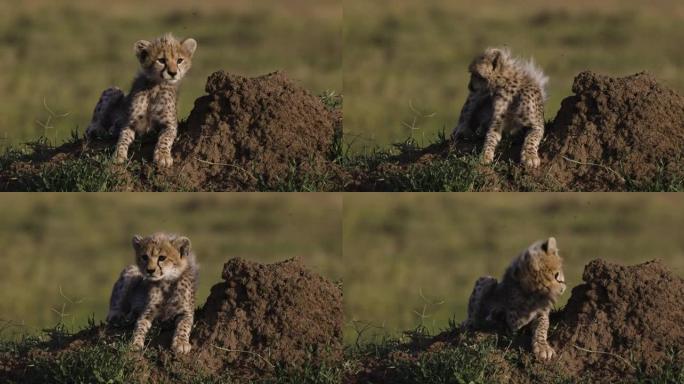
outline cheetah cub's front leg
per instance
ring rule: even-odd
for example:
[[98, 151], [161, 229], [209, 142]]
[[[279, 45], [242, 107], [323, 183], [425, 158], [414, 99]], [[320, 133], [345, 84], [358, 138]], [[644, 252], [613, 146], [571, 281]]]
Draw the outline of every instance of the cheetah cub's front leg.
[[144, 93], [140, 93], [133, 96], [129, 109], [127, 125], [120, 131], [118, 140], [114, 154], [114, 163], [121, 164], [127, 161], [128, 157], [128, 150], [131, 143], [133, 142], [138, 131], [143, 132], [146, 130], [146, 124], [147, 110], [149, 103], [148, 96]]
[[157, 317], [159, 307], [162, 303], [163, 299], [163, 293], [159, 287], [152, 287], [148, 294], [148, 302], [136, 323], [131, 344], [131, 348], [134, 350], [140, 350], [144, 348], [145, 338], [152, 325], [153, 320]]
[[194, 319], [193, 318], [194, 316], [192, 312], [186, 313], [180, 316], [176, 322], [176, 329], [172, 343], [172, 350], [178, 353], [188, 353], [191, 349], [191, 345], [189, 340], [190, 334]]
[[555, 351], [548, 343], [547, 338], [547, 334], [549, 326], [549, 316], [547, 311], [538, 316], [533, 322], [532, 327], [533, 327], [532, 348], [534, 355], [540, 360], [544, 361], [552, 359], [555, 355]]
[[157, 166], [162, 168], [171, 167], [173, 163], [173, 159], [171, 155], [171, 150], [177, 134], [176, 95], [175, 89], [171, 88], [161, 89], [158, 98], [158, 106], [152, 110], [152, 121], [162, 128], [155, 148], [153, 160]]
[[505, 121], [504, 122], [506, 112], [510, 103], [508, 99], [498, 97], [493, 100], [493, 113], [491, 122], [488, 130], [487, 131], [481, 157], [481, 163], [486, 165], [492, 163], [494, 159], [496, 147], [497, 147], [501, 139]]
[[522, 124], [530, 128], [525, 138], [521, 152], [521, 161], [527, 168], [539, 168], [541, 161], [538, 154], [538, 149], [544, 134], [544, 126], [543, 109], [539, 108], [536, 110], [533, 106], [529, 107], [526, 115], [522, 117]]

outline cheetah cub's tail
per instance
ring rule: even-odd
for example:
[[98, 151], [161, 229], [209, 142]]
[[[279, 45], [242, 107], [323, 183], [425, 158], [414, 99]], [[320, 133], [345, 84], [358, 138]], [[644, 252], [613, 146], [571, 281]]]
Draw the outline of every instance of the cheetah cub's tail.
[[549, 79], [544, 73], [540, 67], [536, 64], [532, 58], [528, 59], [517, 58], [513, 56], [509, 48], [503, 47], [499, 48], [491, 48], [487, 50], [500, 51], [503, 63], [518, 70], [519, 72], [524, 74], [536, 84], [541, 90], [544, 101], [548, 99], [547, 90], [547, 86]]
[[542, 92], [542, 96], [545, 102], [549, 97], [546, 87], [549, 82], [549, 77], [545, 75], [543, 71], [535, 63], [533, 59], [527, 60], [522, 60], [521, 67], [522, 71], [524, 72], [538, 85]]
[[549, 79], [544, 73], [540, 67], [536, 65], [536, 64], [532, 58], [528, 59], [529, 60], [518, 59], [518, 66], [522, 72], [526, 74], [534, 83], [538, 85], [542, 93], [542, 96], [545, 102], [548, 99], [547, 86]]

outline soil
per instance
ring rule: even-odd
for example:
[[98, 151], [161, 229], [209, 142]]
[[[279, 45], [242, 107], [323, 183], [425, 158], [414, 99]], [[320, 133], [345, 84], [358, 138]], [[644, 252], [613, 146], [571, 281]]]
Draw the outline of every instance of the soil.
[[206, 86], [208, 95], [198, 98], [190, 115], [181, 128], [182, 135], [174, 147], [174, 157], [182, 161], [181, 172], [193, 185], [215, 184], [221, 189], [233, 189], [236, 185], [241, 189], [250, 189], [260, 182], [269, 185], [277, 185], [288, 172], [321, 173], [330, 165], [328, 160], [334, 135], [335, 121], [334, 116], [319, 99], [287, 78], [281, 71], [256, 78], [247, 78], [218, 71], [209, 76]]
[[[572, 87], [573, 95], [564, 99], [554, 120], [546, 124], [545, 137], [539, 148], [542, 164], [539, 170], [528, 171], [520, 166], [505, 167], [503, 171], [497, 171], [492, 167], [479, 166], [477, 170], [483, 177], [483, 190], [514, 191], [532, 189], [546, 190], [613, 191], [629, 189], [650, 189], [655, 179], [684, 179], [684, 97], [658, 83], [652, 75], [644, 72], [621, 78], [605, 76], [590, 72], [583, 72], [576, 76]], [[354, 185], [358, 190], [381, 189], [385, 186], [376, 180], [391, 174], [403, 174], [410, 167], [429, 167], [434, 161], [443, 160], [450, 156], [478, 155], [481, 151], [484, 138], [470, 135], [454, 143], [448, 141], [420, 149], [406, 150], [366, 173], [360, 172]], [[512, 162], [518, 164], [525, 131], [505, 134], [497, 149], [498, 163]], [[480, 123], [475, 119], [470, 124], [475, 127]]]
[[[179, 123], [178, 135], [172, 150], [174, 165], [168, 169], [156, 169], [151, 162], [156, 141], [156, 133], [136, 139], [128, 152], [133, 161], [127, 166], [111, 165], [108, 170], [121, 180], [120, 190], [145, 191], [163, 189], [239, 191], [263, 189], [277, 189], [288, 175], [295, 175], [300, 178], [338, 172], [332, 161], [334, 140], [341, 136], [342, 116], [339, 110], [330, 109], [318, 98], [280, 72], [252, 78], [217, 71], [208, 77], [205, 89], [207, 94], [196, 99], [193, 109], [187, 119]], [[97, 140], [87, 143], [80, 138], [56, 148], [40, 144], [33, 152], [0, 170], [0, 188], [6, 190], [20, 190], [33, 177], [40, 177], [40, 172], [59, 166], [66, 161], [99, 154], [115, 146], [116, 139]]]
[[653, 76], [644, 72], [621, 78], [608, 77], [589, 72], [582, 72], [575, 78], [572, 88], [574, 95], [563, 100], [561, 108], [552, 125], [546, 133], [546, 139], [541, 148], [542, 162], [548, 164], [547, 174], [569, 189], [594, 190], [608, 190], [623, 189], [627, 180], [638, 185], [648, 184], [659, 172], [684, 176], [682, 161], [684, 157], [684, 97], [659, 84]]
[[224, 267], [222, 276], [225, 281], [212, 287], [210, 296], [198, 314], [199, 320], [193, 332], [192, 340], [198, 351], [195, 358], [214, 373], [241, 366], [257, 372], [270, 371], [277, 365], [301, 366], [306, 363], [340, 363], [342, 358], [342, 338], [343, 310], [341, 289], [331, 282], [305, 269], [298, 258], [275, 264], [265, 265], [240, 259], [231, 259]]
[[[570, 299], [563, 311], [559, 314], [559, 331], [552, 334], [549, 340], [561, 351], [560, 360], [572, 375], [587, 372], [601, 373], [596, 377], [610, 377], [619, 378], [626, 374], [634, 374], [637, 369], [653, 374], [670, 360], [669, 351], [681, 349], [684, 344], [684, 279], [677, 277], [657, 261], [626, 267], [595, 259], [586, 266], [583, 276], [585, 283], [574, 288]], [[684, 356], [680, 354], [679, 364], [684, 364]]]
[[[684, 280], [671, 272], [657, 260], [633, 266], [623, 266], [596, 259], [586, 265], [583, 277], [584, 283], [573, 288], [571, 298], [563, 309], [552, 314], [549, 341], [559, 356], [550, 363], [538, 363], [530, 353], [529, 328], [514, 336], [511, 344], [487, 333], [465, 333], [455, 328], [430, 338], [413, 337], [411, 343], [397, 346], [383, 358], [371, 358], [361, 361], [362, 369], [355, 376], [346, 378], [347, 383], [388, 383], [398, 381], [396, 368], [398, 364], [414, 363], [448, 348], [466, 348], [492, 339], [498, 347], [486, 358], [498, 373], [497, 379], [503, 382], [520, 383], [557, 382], [559, 377], [581, 379], [599, 383], [624, 382], [638, 374], [645, 377], [657, 375], [663, 367], [669, 365], [681, 367], [684, 363]], [[521, 352], [517, 363], [505, 359], [504, 354], [517, 349]]]
[[[187, 355], [178, 356], [169, 350], [175, 326], [172, 322], [160, 324], [150, 332], [147, 349], [152, 352], [144, 355], [132, 352], [136, 362], [136, 377], [142, 382], [169, 382], [175, 377], [219, 376], [228, 373], [233, 380], [248, 381], [254, 378], [262, 378], [288, 370], [304, 369], [321, 365], [336, 366], [341, 364], [343, 351], [342, 338], [343, 315], [342, 290], [335, 284], [307, 269], [299, 258], [266, 265], [237, 258], [225, 262], [222, 275], [224, 281], [213, 286], [210, 295], [203, 306], [196, 311], [194, 328], [191, 334], [192, 351]], [[57, 359], [64, 353], [91, 345], [108, 344], [115, 340], [129, 340], [132, 330], [99, 325], [84, 330], [70, 337], [60, 337], [26, 352], [26, 356], [14, 360], [5, 358], [5, 373], [20, 378], [31, 368], [25, 366], [30, 357]]]

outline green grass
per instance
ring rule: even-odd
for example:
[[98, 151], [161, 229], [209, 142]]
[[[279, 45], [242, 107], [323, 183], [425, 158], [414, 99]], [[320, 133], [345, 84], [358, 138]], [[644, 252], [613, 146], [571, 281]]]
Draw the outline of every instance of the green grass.
[[[376, 146], [359, 151], [353, 150], [355, 142], [342, 142], [343, 150], [339, 152], [338, 161], [343, 167], [362, 175], [358, 183], [361, 186], [352, 188], [368, 191], [397, 192], [476, 192], [499, 191], [524, 192], [581, 192], [584, 187], [563, 185], [544, 174], [539, 175], [529, 174], [518, 162], [511, 160], [495, 159], [494, 163], [486, 167], [481, 165], [479, 153], [459, 154], [445, 150], [448, 146], [447, 132], [441, 130], [433, 142], [425, 143], [414, 137], [408, 137], [388, 148]], [[673, 172], [668, 165], [661, 160], [652, 179], [645, 181], [636, 180], [621, 169], [613, 170], [625, 180], [624, 186], [620, 187], [620, 191], [635, 192], [677, 192], [684, 191], [684, 179], [678, 171]], [[415, 161], [426, 151], [430, 152], [430, 148], [438, 148], [439, 155], [427, 161]], [[498, 148], [502, 151], [511, 146], [515, 138], [505, 136]], [[676, 165], [682, 163], [680, 157], [669, 160], [670, 164]]]
[[[479, 155], [474, 153], [464, 155], [452, 153], [434, 158], [428, 162], [410, 163], [397, 167], [387, 166], [398, 164], [397, 159], [403, 158], [408, 159], [417, 157], [423, 149], [411, 137], [387, 150], [377, 147], [356, 154], [337, 132], [327, 158], [343, 172], [349, 172], [357, 178], [351, 183], [347, 183], [332, 169], [313, 172], [303, 172], [298, 164], [292, 163], [279, 180], [267, 180], [258, 175], [254, 190], [261, 191], [288, 192], [337, 191], [352, 190], [395, 192], [467, 192], [500, 191], [534, 192], [581, 191], [578, 187], [569, 188], [543, 176], [539, 177], [528, 174], [514, 161], [499, 160], [486, 167], [481, 166]], [[0, 155], [0, 169], [5, 169], [4, 175], [0, 180], [0, 190], [44, 192], [48, 191], [93, 192], [128, 190], [159, 191], [193, 191], [198, 188], [183, 185], [182, 178], [172, 181], [159, 176], [153, 167], [148, 167], [145, 160], [132, 159], [126, 168], [127, 176], [112, 169], [111, 154], [112, 148], [89, 150], [77, 157], [67, 159], [55, 164], [47, 164], [34, 168], [11, 171], [7, 170], [13, 164], [32, 159], [39, 159], [54, 148], [47, 139], [42, 138], [35, 142], [6, 148], [4, 154]], [[631, 192], [684, 192], [684, 179], [668, 170], [666, 164], [660, 163], [652, 180], [644, 182], [635, 180], [618, 171], [626, 181], [621, 190]], [[446, 146], [445, 136], [441, 133], [434, 146]], [[203, 185], [202, 191], [222, 190], [221, 186]], [[133, 152], [139, 152], [141, 142], [135, 142]], [[70, 142], [77, 143], [78, 138], [73, 135]]]
[[114, 84], [126, 90], [139, 67], [132, 50], [134, 42], [141, 39], [151, 39], [166, 32], [172, 32], [180, 37], [194, 37], [198, 42], [198, 49], [193, 60], [193, 66], [181, 85], [178, 114], [181, 119], [188, 115], [196, 98], [203, 95], [206, 79], [213, 72], [222, 69], [228, 72], [252, 76], [282, 70], [306, 88], [318, 93], [328, 90], [342, 90], [341, 56], [342, 7], [338, 0], [297, 0], [229, 1], [211, 0], [199, 2], [152, 0], [144, 2], [125, 0], [115, 2], [102, 7], [101, 3], [35, 0], [10, 0], [0, 3], [0, 66], [5, 74], [0, 80], [0, 147], [34, 141], [39, 137], [47, 137], [52, 145], [58, 145], [68, 138], [73, 129], [83, 133], [102, 90]]
[[[467, 302], [475, 280], [482, 275], [501, 276], [512, 259], [532, 242], [550, 236], [556, 236], [563, 257], [566, 280], [570, 287], [580, 284], [584, 266], [592, 259], [599, 258], [623, 264], [633, 264], [659, 258], [679, 276], [684, 276], [684, 241], [678, 231], [684, 221], [684, 198], [678, 194], [617, 193], [541, 194], [478, 193], [474, 194], [435, 193], [429, 194], [413, 193], [393, 194], [346, 194], [344, 198], [343, 245], [346, 266], [344, 271], [346, 320], [345, 341], [354, 341], [359, 326], [365, 329], [364, 338], [372, 339], [376, 335], [396, 335], [419, 324], [432, 331], [443, 329], [452, 318], [459, 322], [465, 318]], [[562, 306], [571, 294], [569, 289], [557, 305]]]
[[[0, 361], [6, 367], [19, 365], [18, 369], [12, 373], [0, 372], [0, 379], [7, 383], [48, 383], [60, 384], [83, 383], [114, 384], [143, 383], [152, 382], [151, 370], [156, 371], [155, 383], [171, 379], [175, 382], [203, 384], [234, 384], [243, 383], [266, 384], [332, 384], [341, 382], [341, 367], [322, 364], [315, 365], [308, 362], [299, 367], [278, 366], [271, 375], [261, 375], [256, 379], [245, 380], [237, 373], [227, 370], [224, 374], [217, 376], [209, 373], [199, 366], [192, 366], [189, 370], [187, 362], [180, 364], [161, 357], [158, 350], [153, 348], [144, 351], [144, 358], [129, 348], [130, 331], [106, 340], [102, 340], [58, 353], [50, 352], [52, 348], [59, 348], [71, 334], [60, 324], [53, 328], [45, 330], [42, 336], [29, 336], [17, 341], [0, 340]], [[92, 322], [82, 330], [92, 329], [96, 325]]]
[[36, 334], [40, 329], [60, 323], [73, 330], [83, 326], [91, 315], [98, 321], [104, 319], [112, 286], [120, 271], [134, 260], [130, 240], [134, 234], [147, 234], [161, 230], [185, 234], [191, 239], [201, 267], [197, 305], [204, 303], [211, 286], [219, 282], [223, 263], [234, 256], [262, 262], [275, 262], [300, 255], [309, 268], [332, 280], [341, 280], [343, 267], [341, 245], [341, 196], [333, 194], [208, 194], [201, 193], [153, 194], [140, 193], [108, 194], [8, 193], [0, 195], [4, 219], [0, 221], [0, 235], [5, 263], [0, 286], [0, 339], [13, 338], [22, 333]]
[[[519, 382], [539, 382], [560, 384], [595, 383], [595, 377], [605, 377], [599, 372], [585, 372], [578, 376], [568, 376], [558, 365], [533, 363], [529, 358], [529, 351], [513, 345], [514, 341], [510, 336], [498, 335], [466, 336], [429, 352], [424, 349], [432, 336], [423, 328], [415, 329], [400, 339], [389, 337], [348, 347], [341, 365], [321, 365], [305, 364], [299, 367], [278, 366], [272, 374], [249, 380], [242, 378], [239, 373], [228, 370], [222, 376], [213, 376], [197, 366], [187, 369], [187, 363], [163, 358], [156, 348], [147, 349], [142, 356], [129, 350], [130, 331], [57, 354], [51, 350], [61, 347], [72, 334], [62, 326], [58, 325], [40, 335], [28, 336], [18, 340], [0, 340], [0, 361], [6, 369], [14, 366], [13, 370], [1, 372], [0, 379], [8, 383], [113, 383], [148, 383], [151, 368], [156, 371], [155, 378], [187, 383], [218, 384], [252, 383], [257, 384], [337, 384], [359, 376], [368, 384], [392, 383], [477, 384], [508, 382], [512, 376]], [[638, 384], [681, 383], [684, 379], [684, 367], [677, 363], [677, 351], [671, 351], [670, 358], [659, 371], [648, 374], [640, 369], [631, 377], [620, 377], [626, 382]], [[368, 368], [383, 372], [383, 379], [365, 377]], [[91, 329], [95, 324], [91, 321], [83, 330]]]
[[[467, 336], [453, 343], [446, 343], [442, 347], [432, 351], [427, 351], [422, 347], [431, 337], [422, 330], [418, 329], [407, 336], [400, 339], [389, 337], [347, 348], [346, 373], [349, 377], [363, 376], [364, 383], [373, 384], [387, 383], [476, 384], [518, 382], [565, 384], [593, 383], [598, 378], [606, 378], [605, 373], [593, 371], [586, 371], [579, 375], [568, 375], [559, 365], [552, 362], [544, 365], [529, 361], [529, 352], [523, 348], [512, 346], [514, 342], [510, 336], [501, 335]], [[649, 374], [641, 370], [630, 376], [624, 376], [619, 379], [625, 382], [640, 384], [673, 383], [684, 383], [684, 367], [676, 363], [676, 352], [671, 352], [669, 361], [657, 372]], [[364, 376], [369, 366], [377, 372], [382, 372], [382, 378], [369, 378]]]
[[357, 153], [376, 146], [385, 148], [410, 136], [423, 145], [434, 142], [441, 131], [452, 132], [467, 92], [467, 66], [474, 56], [488, 46], [509, 46], [516, 55], [534, 58], [550, 77], [550, 97], [546, 105], [546, 119], [553, 119], [563, 98], [571, 95], [571, 87], [574, 76], [587, 69], [614, 76], [628, 75], [645, 70], [653, 73], [662, 84], [684, 94], [684, 76], [680, 70], [684, 64], [684, 52], [680, 47], [684, 32], [681, 20], [684, 14], [684, 5], [678, 0], [660, 0], [646, 4], [641, 0], [571, 1], [526, 0], [511, 2], [496, 0], [479, 1], [476, 6], [466, 1], [441, 1], [396, 0], [390, 8], [382, 1], [344, 0], [344, 57], [345, 129], [346, 141], [353, 144]]

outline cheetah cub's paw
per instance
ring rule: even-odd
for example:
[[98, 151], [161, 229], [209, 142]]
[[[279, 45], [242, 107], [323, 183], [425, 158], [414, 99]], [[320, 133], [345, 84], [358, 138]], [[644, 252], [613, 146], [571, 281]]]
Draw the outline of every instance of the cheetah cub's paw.
[[144, 346], [144, 340], [140, 339], [135, 339], [131, 342], [130, 347], [130, 349], [134, 351], [139, 351], [143, 350]]
[[555, 356], [555, 352], [553, 348], [549, 344], [545, 343], [535, 343], [533, 346], [533, 352], [537, 359], [543, 361], [547, 361], [551, 359]]
[[494, 153], [492, 152], [483, 152], [483, 153], [480, 160], [481, 164], [486, 165], [487, 165], [491, 164], [494, 160]]
[[127, 156], [116, 153], [115, 153], [112, 160], [113, 160], [113, 163], [119, 165], [125, 163], [127, 160]]
[[540, 165], [540, 159], [538, 155], [534, 154], [535, 155], [522, 154], [521, 157], [522, 162], [527, 168], [534, 169], [538, 168]]
[[173, 340], [172, 347], [171, 345], [172, 349], [175, 353], [184, 354], [189, 353], [191, 349], [191, 345], [188, 341], [180, 340]]
[[154, 162], [158, 167], [162, 168], [166, 168], [171, 167], [173, 163], [173, 159], [170, 153], [167, 152], [155, 151], [154, 156]]

